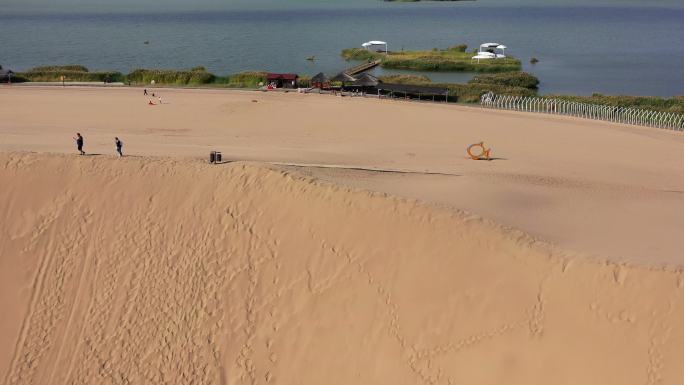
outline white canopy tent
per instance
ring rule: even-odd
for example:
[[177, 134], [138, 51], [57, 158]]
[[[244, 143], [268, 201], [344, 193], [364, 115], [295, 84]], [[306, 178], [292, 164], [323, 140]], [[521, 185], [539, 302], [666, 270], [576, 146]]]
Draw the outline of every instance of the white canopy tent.
[[[473, 60], [477, 59], [479, 63], [480, 59], [490, 59], [505, 58], [505, 50], [507, 46], [497, 43], [485, 43], [481, 44], [476, 56], [472, 57]], [[501, 53], [491, 52], [495, 50], [501, 50]]]
[[481, 52], [477, 52], [479, 53], [477, 55], [472, 57], [472, 60], [477, 60], [479, 64], [479, 62], [484, 59], [488, 60], [489, 59], [494, 59], [496, 58], [496, 54], [484, 51]]
[[501, 44], [497, 43], [485, 43], [480, 45], [480, 50], [482, 50], [484, 48], [495, 48], [499, 46]]
[[362, 46], [364, 48], [368, 50], [369, 50], [374, 46], [383, 46], [383, 44], [385, 48], [384, 50], [386, 54], [388, 51], [388, 45], [386, 42], [382, 41], [368, 41], [370, 42], [363, 43]]

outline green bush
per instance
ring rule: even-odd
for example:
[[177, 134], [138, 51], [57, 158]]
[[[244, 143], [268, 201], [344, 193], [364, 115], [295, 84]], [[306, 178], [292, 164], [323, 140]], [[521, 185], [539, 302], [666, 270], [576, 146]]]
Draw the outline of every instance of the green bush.
[[490, 92], [500, 95], [523, 96], [536, 96], [536, 91], [527, 88], [493, 84], [486, 84], [470, 83], [468, 84], [444, 84], [449, 90], [449, 95], [457, 98], [459, 102], [468, 103], [479, 103], [483, 94]]
[[84, 66], [80, 65], [64, 65], [62, 66], [43, 66], [35, 67], [26, 72], [89, 72], [88, 68]]
[[604, 95], [596, 93], [590, 96], [550, 95], [547, 97], [583, 103], [587, 103], [618, 107], [647, 109], [650, 110], [663, 112], [678, 113], [684, 114], [684, 96], [677, 96], [670, 98], [643, 96]]
[[75, 65], [67, 66], [45, 66], [37, 67], [25, 72], [17, 73], [17, 77], [25, 81], [40, 82], [57, 82], [61, 81], [63, 75], [66, 81], [91, 82], [119, 82], [123, 81], [123, 75], [118, 72], [109, 71], [103, 72], [89, 72], [86, 67]]
[[379, 59], [383, 54], [378, 53], [368, 50], [361, 48], [352, 48], [348, 49], [344, 49], [341, 54], [344, 59], [351, 60], [367, 61]]
[[258, 88], [260, 83], [265, 84], [267, 72], [248, 71], [229, 75], [225, 79], [225, 86], [232, 88]]
[[519, 71], [514, 72], [510, 72], [495, 74], [484, 74], [478, 75], [469, 81], [469, 84], [494, 84], [532, 89], [537, 89], [539, 84], [539, 79], [530, 74]]
[[468, 47], [466, 44], [458, 44], [460, 45], [453, 46], [447, 49], [450, 50], [460, 52], [466, 52]]
[[390, 56], [382, 61], [380, 65], [385, 68], [398, 69], [404, 69], [422, 71], [470, 72], [497, 72], [518, 71], [521, 66], [519, 61], [511, 58], [481, 61], [480, 63], [472, 61], [470, 57], [466, 58], [456, 59], [445, 57], [441, 55], [433, 55], [412, 58], [404, 57], [396, 57]]
[[384, 83], [397, 84], [422, 85], [428, 85], [432, 83], [432, 82], [428, 77], [421, 75], [404, 74], [396, 75], [383, 76], [378, 79]]
[[153, 80], [157, 84], [180, 85], [196, 85], [209, 84], [214, 82], [216, 76], [208, 72], [202, 67], [197, 67], [202, 69], [185, 71], [167, 70], [143, 69], [135, 70], [127, 75], [126, 76], [127, 81], [146, 84], [150, 84]]

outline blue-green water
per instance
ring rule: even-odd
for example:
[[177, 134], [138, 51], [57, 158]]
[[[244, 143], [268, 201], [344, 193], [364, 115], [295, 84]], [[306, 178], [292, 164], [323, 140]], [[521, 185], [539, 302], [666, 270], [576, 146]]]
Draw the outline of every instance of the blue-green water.
[[[98, 0], [5, 0], [0, 9], [0, 64], [18, 71], [42, 64], [83, 64], [92, 69], [111, 69], [125, 72], [137, 68], [188, 68], [202, 64], [217, 75], [248, 70], [291, 72], [311, 75], [321, 71], [333, 74], [351, 65], [338, 56], [342, 48], [357, 46], [368, 40], [388, 40], [391, 50], [443, 47], [464, 43], [474, 47], [484, 42], [495, 41], [508, 45], [507, 54], [522, 58], [526, 70], [535, 74], [542, 80], [542, 93], [590, 94], [594, 92], [665, 96], [684, 95], [684, 1], [678, 0], [526, 0], [522, 1], [480, 0], [475, 2], [393, 3], [371, 0], [328, 1], [324, 0], [245, 0], [155, 1], [149, 0], [105, 2]], [[436, 81], [465, 81], [472, 75], [436, 73], [427, 75]], [[537, 65], [527, 64], [533, 55], [541, 60]], [[312, 54], [318, 59], [313, 63], [304, 59]]]

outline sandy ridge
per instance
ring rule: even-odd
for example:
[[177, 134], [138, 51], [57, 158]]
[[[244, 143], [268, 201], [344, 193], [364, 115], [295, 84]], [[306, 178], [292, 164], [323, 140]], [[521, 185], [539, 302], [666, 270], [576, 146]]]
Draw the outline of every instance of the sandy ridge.
[[[563, 251], [523, 234], [467, 213], [422, 205], [416, 201], [331, 185], [256, 164], [237, 163], [220, 167], [174, 159], [76, 158], [64, 155], [0, 154], [0, 179], [10, 187], [0, 192], [2, 201], [13, 204], [0, 210], [13, 220], [0, 223], [0, 255], [14, 267], [1, 274], [28, 277], [11, 288], [30, 287], [14, 310], [27, 316], [2, 328], [2, 346], [15, 346], [13, 352], [0, 351], [7, 360], [8, 384], [73, 383], [253, 383], [397, 383], [401, 384], [512, 383], [678, 384], [684, 376], [678, 361], [681, 354], [684, 278], [680, 270], [602, 262]], [[41, 274], [24, 275], [42, 265]]]

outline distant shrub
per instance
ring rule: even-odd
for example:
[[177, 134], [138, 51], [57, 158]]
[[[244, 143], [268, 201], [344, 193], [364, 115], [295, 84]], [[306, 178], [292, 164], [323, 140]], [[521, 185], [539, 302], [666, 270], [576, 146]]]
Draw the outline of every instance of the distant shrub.
[[17, 74], [17, 83], [19, 78], [25, 81], [40, 82], [56, 82], [61, 81], [63, 76], [66, 81], [93, 82], [119, 82], [123, 81], [123, 75], [119, 72], [110, 71], [98, 72], [90, 72], [86, 67], [79, 65], [66, 65], [64, 66], [42, 66], [33, 68], [28, 71]]
[[80, 65], [64, 65], [62, 66], [43, 66], [35, 67], [26, 72], [89, 72], [88, 68], [84, 66]]
[[377, 59], [383, 55], [372, 51], [360, 48], [351, 48], [349, 49], [344, 49], [341, 54], [344, 59], [351, 60], [358, 60], [362, 61], [373, 60]]
[[548, 97], [583, 103], [597, 104], [602, 105], [629, 108], [638, 108], [662, 112], [679, 113], [684, 115], [684, 96], [673, 97], [668, 99], [659, 97], [641, 96], [605, 95], [596, 93], [591, 96], [549, 95]]
[[432, 83], [431, 79], [423, 75], [402, 74], [396, 75], [383, 76], [378, 79], [384, 83], [397, 84], [422, 85], [426, 85]]
[[233, 88], [255, 88], [259, 87], [260, 82], [265, 84], [267, 74], [266, 72], [252, 71], [238, 73], [229, 75], [228, 74], [226, 86]]
[[202, 67], [202, 69], [196, 70], [195, 69], [186, 71], [149, 69], [137, 69], [125, 76], [127, 80], [133, 82], [148, 84], [153, 81], [157, 84], [182, 85], [196, 85], [209, 84], [214, 82], [216, 76], [208, 72]]
[[303, 88], [307, 88], [311, 87], [311, 77], [307, 76], [302, 76], [298, 79], [298, 83], [299, 87]]
[[497, 84], [467, 83], [469, 84], [444, 84], [449, 90], [449, 95], [455, 98], [460, 102], [465, 103], [479, 103], [483, 94], [490, 92], [500, 95], [523, 96], [536, 96], [536, 91], [534, 90], [522, 87], [515, 87]]
[[510, 72], [494, 74], [484, 74], [478, 75], [469, 81], [470, 84], [476, 83], [479, 84], [494, 84], [515, 87], [519, 87], [531, 89], [536, 89], [539, 84], [539, 79], [530, 74], [523, 72], [518, 71], [514, 72]]
[[468, 58], [455, 59], [442, 55], [407, 57], [395, 56], [391, 55], [382, 61], [381, 66], [385, 68], [417, 70], [420, 71], [442, 71], [465, 72], [482, 72], [487, 73], [517, 71], [520, 69], [520, 61], [510, 58], [484, 61], [478, 63]]
[[466, 44], [458, 44], [460, 45], [456, 45], [449, 48], [447, 49], [450, 50], [460, 52], [466, 52], [468, 47]]

